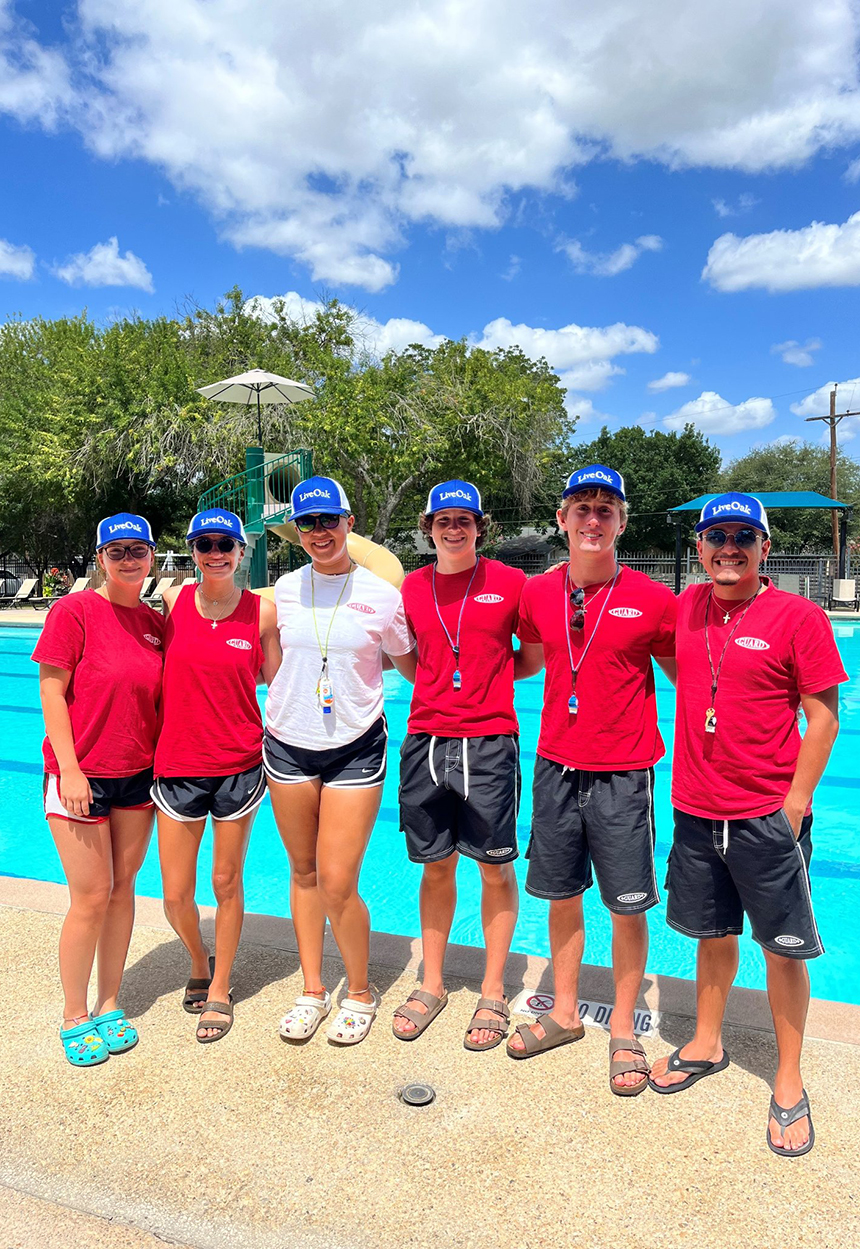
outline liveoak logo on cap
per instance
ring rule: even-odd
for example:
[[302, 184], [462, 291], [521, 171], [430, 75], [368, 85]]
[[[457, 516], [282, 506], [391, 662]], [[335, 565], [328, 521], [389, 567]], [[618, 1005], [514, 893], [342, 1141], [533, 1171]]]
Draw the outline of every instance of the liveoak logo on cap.
[[335, 479], [319, 476], [315, 476], [299, 483], [291, 492], [290, 518], [294, 519], [309, 514], [322, 514], [327, 513], [347, 516], [351, 514], [351, 508], [343, 487]]
[[567, 498], [581, 491], [593, 489], [601, 489], [614, 494], [626, 503], [624, 480], [621, 474], [604, 465], [596, 464], [573, 472], [568, 479], [561, 498]]
[[474, 484], [460, 480], [450, 480], [436, 485], [429, 492], [425, 513], [429, 515], [445, 508], [457, 508], [471, 512], [478, 516], [484, 516], [480, 493]]
[[760, 499], [755, 496], [737, 492], [729, 492], [710, 499], [702, 509], [695, 531], [700, 533], [721, 523], [732, 522], [740, 522], [760, 530], [765, 536], [769, 536], [769, 525], [766, 511]]

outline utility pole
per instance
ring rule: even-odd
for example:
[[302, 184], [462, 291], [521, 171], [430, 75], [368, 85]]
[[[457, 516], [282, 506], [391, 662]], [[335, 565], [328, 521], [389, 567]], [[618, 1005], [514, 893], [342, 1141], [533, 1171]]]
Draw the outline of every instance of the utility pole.
[[[836, 409], [837, 386], [835, 383], [830, 395], [830, 411], [828, 416], [822, 416], [806, 418], [807, 422], [816, 421], [822, 421], [828, 424], [830, 432], [830, 497], [835, 500], [837, 496], [837, 443], [836, 426], [846, 417], [860, 415], [860, 411], [837, 414]], [[837, 509], [832, 509], [832, 540], [834, 555], [838, 565], [840, 551], [839, 520]]]

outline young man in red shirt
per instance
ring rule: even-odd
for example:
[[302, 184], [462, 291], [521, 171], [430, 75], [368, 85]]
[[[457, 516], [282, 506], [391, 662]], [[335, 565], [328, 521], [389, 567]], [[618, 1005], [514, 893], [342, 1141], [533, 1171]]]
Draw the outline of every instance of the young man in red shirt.
[[612, 914], [615, 997], [610, 1040], [610, 1089], [620, 1096], [633, 1096], [647, 1087], [648, 1065], [641, 1045], [633, 1036], [633, 1014], [645, 967], [648, 944], [646, 911], [659, 901], [654, 866], [653, 766], [665, 752], [657, 724], [652, 656], [673, 676], [676, 599], [670, 590], [641, 573], [618, 565], [615, 546], [628, 521], [622, 475], [603, 465], [592, 465], [570, 475], [556, 519], [569, 544], [569, 562], [528, 582], [520, 606], [521, 663], [526, 670], [546, 665], [544, 702], [534, 778], [534, 796], [527, 892], [550, 901], [549, 926], [556, 996], [554, 1008], [530, 1027], [522, 1024], [507, 1045], [509, 1056], [522, 1059], [583, 1037], [578, 1008], [578, 977], [584, 949], [583, 894], [591, 885], [593, 864], [603, 902]]
[[515, 666], [513, 643], [525, 574], [479, 554], [487, 525], [478, 491], [474, 484], [454, 479], [432, 488], [420, 526], [436, 549], [436, 563], [409, 574], [401, 587], [408, 622], [417, 644], [417, 669], [407, 735], [401, 749], [400, 812], [410, 860], [424, 864], [420, 900], [424, 969], [423, 983], [394, 1015], [393, 1030], [398, 1039], [414, 1040], [448, 1003], [443, 981], [443, 963], [456, 904], [456, 870], [460, 854], [478, 861], [482, 880], [482, 922], [486, 946], [486, 964], [480, 999], [465, 1035], [466, 1049], [494, 1049], [508, 1032], [509, 1014], [504, 991], [504, 971], [518, 912], [518, 893], [513, 863], [518, 854], [516, 828], [520, 789], [518, 726], [513, 705]]
[[[811, 797], [827, 763], [838, 729], [838, 684], [847, 679], [829, 621], [821, 608], [795, 595], [779, 591], [759, 571], [770, 550], [768, 519], [759, 498], [732, 492], [708, 501], [696, 526], [699, 556], [711, 583], [690, 588], [680, 597], [677, 636], [677, 706], [672, 794], [675, 811], [675, 833], [667, 877], [669, 925], [698, 940], [696, 1029], [694, 1039], [654, 1065], [650, 1086], [662, 1094], [677, 1092], [729, 1065], [720, 1035], [726, 1000], [738, 966], [738, 941], [745, 912], [766, 960], [768, 997], [774, 1021], [779, 1058], [768, 1122], [767, 1145], [781, 1156], [799, 1156], [813, 1148], [814, 1132], [800, 1072], [800, 1059], [810, 983], [804, 961], [824, 953], [812, 910], [808, 870], [811, 853]], [[802, 740], [797, 727], [801, 707], [808, 726]]]

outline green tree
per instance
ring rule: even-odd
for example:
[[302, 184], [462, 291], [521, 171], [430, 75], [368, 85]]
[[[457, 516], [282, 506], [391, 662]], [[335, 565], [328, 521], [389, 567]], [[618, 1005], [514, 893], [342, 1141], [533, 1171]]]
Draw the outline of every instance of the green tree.
[[611, 433], [604, 425], [596, 439], [572, 448], [568, 471], [594, 463], [604, 463], [624, 476], [630, 519], [620, 545], [629, 550], [653, 548], [667, 550], [674, 549], [675, 529], [666, 519], [667, 510], [716, 488], [720, 464], [720, 452], [693, 425], [687, 425], [682, 432], [646, 431], [639, 426], [624, 427]]
[[[830, 498], [829, 448], [810, 442], [793, 441], [753, 448], [748, 454], [729, 463], [721, 473], [720, 488], [755, 494], [759, 491], [796, 491], [811, 490]], [[772, 541], [776, 550], [811, 551], [825, 552], [832, 550], [831, 511], [811, 509], [780, 510], [770, 509], [769, 513]], [[837, 476], [839, 500], [860, 509], [860, 464], [840, 450], [837, 454]], [[860, 517], [849, 524], [849, 532], [853, 537], [860, 533]]]

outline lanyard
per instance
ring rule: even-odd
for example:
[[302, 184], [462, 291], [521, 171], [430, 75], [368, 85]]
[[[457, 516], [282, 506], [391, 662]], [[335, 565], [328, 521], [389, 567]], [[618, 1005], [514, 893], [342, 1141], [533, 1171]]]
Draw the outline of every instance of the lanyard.
[[313, 567], [310, 572], [311, 580], [312, 615], [316, 637], [322, 660], [322, 670], [323, 674], [327, 671], [329, 641], [335, 617], [351, 578], [355, 565], [351, 565], [339, 595], [331, 616], [326, 634], [325, 646], [321, 643], [315, 610], [315, 587]]
[[728, 647], [736, 630], [758, 596], [760, 590], [750, 598], [743, 610], [737, 617], [724, 644], [717, 666], [715, 671], [709, 637], [709, 623], [710, 607], [714, 594], [712, 587], [706, 602], [704, 618], [704, 630], [706, 649], [711, 677], [711, 706], [706, 710], [705, 733], [716, 733], [716, 713], [715, 704], [720, 674]]
[[454, 657], [455, 669], [453, 676], [453, 687], [456, 691], [461, 688], [461, 675], [459, 669], [460, 635], [464, 609], [476, 575], [481, 557], [478, 555], [460, 608], [455, 639], [452, 638], [440, 612], [436, 589], [436, 563], [433, 563], [431, 577], [432, 591], [436, 613]]
[[603, 615], [622, 568], [616, 562], [616, 569], [593, 630], [584, 647], [578, 663], [574, 665], [568, 618], [569, 578], [569, 569], [566, 569], [563, 581], [563, 622], [571, 671], [572, 691], [569, 701], [569, 714], [574, 715], [578, 714], [579, 703], [576, 691], [577, 676], [597, 632]]

